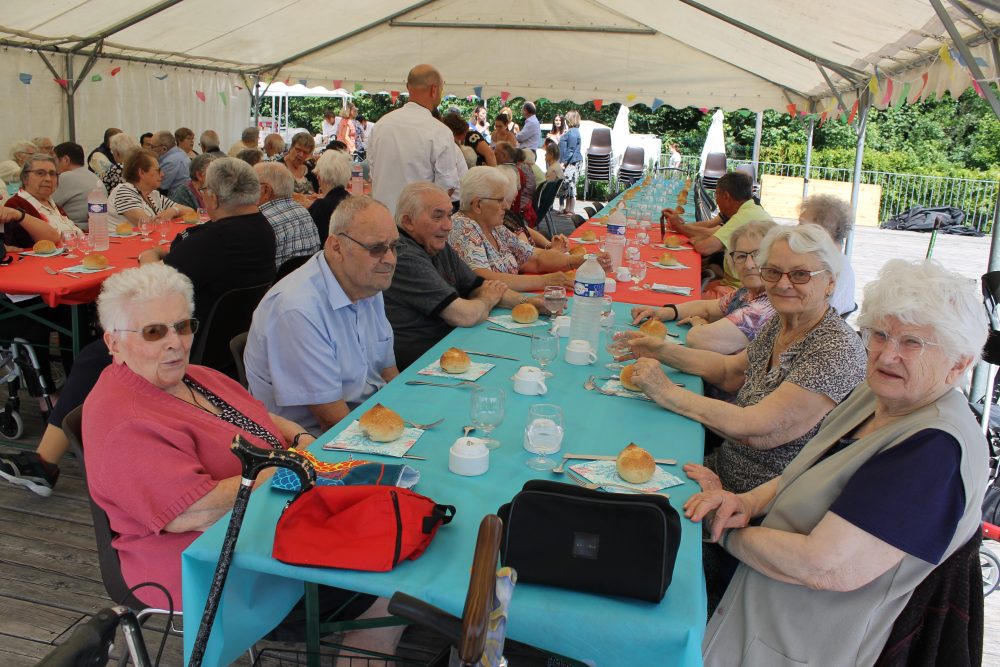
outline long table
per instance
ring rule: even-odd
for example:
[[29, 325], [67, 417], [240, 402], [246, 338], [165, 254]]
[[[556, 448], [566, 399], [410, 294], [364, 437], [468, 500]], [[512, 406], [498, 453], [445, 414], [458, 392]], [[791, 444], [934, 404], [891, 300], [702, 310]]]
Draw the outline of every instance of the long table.
[[[323, 461], [346, 461], [347, 455], [320, 448], [377, 401], [420, 423], [446, 417], [445, 423], [425, 433], [409, 452], [427, 461], [402, 460], [422, 473], [415, 491], [458, 508], [454, 521], [440, 529], [426, 552], [416, 561], [403, 562], [390, 572], [378, 573], [291, 566], [270, 558], [276, 521], [290, 496], [264, 485], [251, 498], [204, 664], [226, 665], [276, 625], [302, 596], [305, 581], [387, 596], [399, 590], [461, 615], [478, 526], [483, 515], [494, 512], [532, 478], [570, 481], [553, 473], [533, 471], [524, 464], [531, 455], [523, 449], [523, 433], [530, 404], [554, 401], [564, 408], [566, 429], [563, 452], [616, 455], [628, 442], [636, 442], [658, 456], [701, 462], [703, 454], [703, 427], [650, 403], [584, 391], [583, 383], [590, 374], [606, 375], [607, 352], [602, 351], [595, 366], [571, 366], [560, 358], [552, 364], [547, 396], [531, 397], [514, 394], [509, 379], [520, 365], [531, 364], [530, 339], [488, 330], [487, 324], [456, 330], [309, 448]], [[507, 628], [509, 637], [552, 652], [601, 665], [701, 665], [700, 648], [707, 607], [701, 563], [701, 529], [681, 515], [682, 537], [671, 586], [660, 604], [583, 593], [532, 584], [519, 584], [514, 592]], [[406, 380], [426, 377], [416, 374], [452, 346], [516, 357], [519, 361], [472, 357], [476, 360], [497, 363], [478, 383], [507, 389], [506, 418], [494, 433], [503, 445], [492, 452], [489, 472], [479, 477], [461, 477], [447, 470], [448, 449], [469, 421], [469, 390], [405, 385]], [[228, 520], [227, 516], [196, 540], [182, 555], [184, 613], [192, 630], [184, 635], [185, 657], [190, 655], [195, 634], [193, 624], [200, 619]], [[676, 509], [697, 489], [678, 467], [673, 472], [686, 483], [667, 490]], [[672, 376], [696, 392], [703, 386], [697, 377], [672, 372]], [[618, 322], [627, 318], [628, 305], [614, 305]], [[675, 328], [683, 337], [687, 327]]]

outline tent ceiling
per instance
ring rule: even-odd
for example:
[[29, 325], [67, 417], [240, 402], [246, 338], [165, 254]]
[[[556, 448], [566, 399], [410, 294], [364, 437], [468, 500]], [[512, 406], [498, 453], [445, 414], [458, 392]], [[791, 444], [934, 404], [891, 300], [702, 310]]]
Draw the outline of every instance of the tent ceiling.
[[[547, 0], [512, 0], [499, 4], [489, 0], [370, 0], [360, 3], [331, 3], [327, 0], [132, 0], [6, 0], [0, 23], [0, 40], [7, 45], [90, 53], [97, 38], [104, 36], [102, 56], [145, 59], [166, 65], [207, 67], [325, 85], [334, 80], [360, 84], [368, 90], [402, 89], [406, 71], [417, 62], [432, 62], [444, 73], [449, 93], [464, 96], [480, 85], [487, 96], [504, 91], [531, 98], [650, 102], [655, 99], [677, 106], [779, 108], [795, 102], [801, 109], [832, 96], [817, 63], [823, 63], [838, 89], [855, 91], [876, 71], [893, 77], [932, 63], [941, 45], [951, 43], [929, 0], [755, 0]], [[946, 5], [966, 41], [983, 42], [984, 30], [953, 1]], [[1000, 11], [983, 7], [997, 3], [963, 0], [991, 30], [1000, 34]], [[991, 58], [985, 69], [987, 78], [998, 76]]]

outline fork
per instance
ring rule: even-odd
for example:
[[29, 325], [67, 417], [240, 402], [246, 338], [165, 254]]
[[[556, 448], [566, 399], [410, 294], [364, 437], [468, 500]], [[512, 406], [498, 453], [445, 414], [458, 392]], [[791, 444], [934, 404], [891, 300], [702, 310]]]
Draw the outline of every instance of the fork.
[[416, 380], [410, 380], [405, 382], [406, 385], [419, 385], [452, 388], [461, 388], [467, 385], [472, 386], [478, 386], [476, 382], [473, 381], [463, 380], [453, 384], [447, 384]]
[[442, 423], [446, 418], [442, 418], [428, 424], [422, 424], [410, 421], [404, 419], [404, 423], [409, 425], [414, 428], [421, 430], [427, 430], [432, 428]]
[[596, 384], [596, 377], [592, 374], [584, 384], [584, 388], [589, 391], [593, 391], [595, 390], [604, 395], [615, 396], [637, 400], [641, 400], [649, 402], [653, 402], [652, 399], [644, 395], [636, 394], [634, 392], [628, 395], [619, 394], [613, 391], [603, 389]]
[[48, 266], [43, 266], [43, 270], [50, 275], [56, 276], [57, 275], [63, 275], [71, 277], [75, 279], [79, 279], [78, 275], [71, 273], [59, 272], [55, 270]]
[[[604, 381], [611, 380], [615, 380], [620, 382], [620, 375], [609, 375], [611, 376], [595, 377], [595, 380], [600, 380]], [[684, 388], [686, 386], [682, 383], [673, 382], [675, 386]]]
[[670, 498], [669, 494], [656, 491], [636, 488], [620, 484], [612, 483], [599, 483], [589, 482], [582, 478], [578, 477], [578, 473], [576, 473], [571, 469], [567, 471], [569, 479], [581, 487], [592, 490], [596, 490], [605, 487], [610, 487], [623, 489], [647, 495], [657, 495]]

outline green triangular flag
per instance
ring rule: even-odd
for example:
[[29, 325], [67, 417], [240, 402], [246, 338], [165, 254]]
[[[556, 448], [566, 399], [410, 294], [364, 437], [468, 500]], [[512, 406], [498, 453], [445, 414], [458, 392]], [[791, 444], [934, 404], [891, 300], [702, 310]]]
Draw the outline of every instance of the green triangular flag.
[[98, 82], [102, 81], [102, 79], [101, 75], [97, 74], [96, 74], [91, 77], [91, 81], [94, 82]]
[[902, 90], [896, 102], [897, 107], [907, 102], [911, 88], [911, 82], [905, 82], [902, 87]]
[[221, 91], [220, 90], [219, 95], [225, 107], [228, 105], [228, 93], [225, 91]]
[[362, 84], [358, 83], [354, 83], [354, 92], [356, 93], [360, 92], [363, 88]]

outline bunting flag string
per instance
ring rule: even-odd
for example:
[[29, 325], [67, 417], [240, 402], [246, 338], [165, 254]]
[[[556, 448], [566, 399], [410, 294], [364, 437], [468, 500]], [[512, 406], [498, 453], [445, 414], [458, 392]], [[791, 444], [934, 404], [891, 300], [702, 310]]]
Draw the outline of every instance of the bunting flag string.
[[31, 74], [25, 73], [21, 72], [23, 73], [19, 73], [19, 79], [21, 83], [26, 85], [30, 85], [33, 78]]
[[901, 92], [896, 101], [895, 106], [898, 107], [905, 103], [908, 99], [912, 84], [909, 82], [904, 82], [902, 86]]
[[199, 90], [195, 91], [196, 96], [200, 101], [205, 102], [206, 100], [206, 96], [204, 92]]
[[354, 86], [354, 93], [356, 94], [362, 91], [364, 86], [360, 83], [355, 83]]
[[299, 78], [298, 83], [304, 87], [309, 87], [307, 86], [308, 80], [306, 79], [300, 79]]
[[600, 111], [603, 105], [603, 99], [596, 99], [592, 101], [595, 109], [595, 111]]
[[652, 108], [651, 106], [652, 111], [656, 111], [659, 108], [664, 105], [664, 101], [659, 98], [654, 98], [652, 102]]
[[153, 78], [157, 79], [161, 81], [165, 80], [170, 75], [166, 74], [162, 74], [164, 75], [153, 75]]
[[849, 124], [853, 123], [855, 117], [857, 113], [859, 105], [859, 100], [855, 100], [853, 104], [850, 112], [847, 119], [847, 123]]
[[913, 99], [908, 100], [909, 103], [913, 103], [920, 99], [928, 83], [929, 79], [929, 74], [926, 72], [924, 72], [921, 77], [922, 83], [919, 89]]
[[119, 66], [113, 68], [110, 72], [111, 76], [115, 76], [120, 72], [122, 68]]
[[473, 89], [475, 96], [480, 99], [483, 99], [482, 94], [483, 90], [483, 86], [475, 86]]
[[55, 78], [54, 81], [64, 89], [68, 89], [68, 80], [64, 78]]
[[634, 94], [628, 94], [626, 97], [626, 101], [629, 103], [633, 102], [635, 100], [637, 96]]
[[391, 104], [395, 105], [399, 97], [400, 93], [400, 91], [396, 90], [391, 90], [390, 93]]
[[886, 87], [884, 96], [882, 100], [882, 105], [888, 105], [891, 99], [892, 94], [893, 90], [893, 81], [891, 78], [886, 80]]
[[950, 49], [944, 43], [940, 48], [938, 52], [940, 57], [946, 64], [951, 65], [954, 61], [951, 55]]
[[333, 80], [334, 91], [335, 90], [340, 89], [342, 88], [343, 80]]
[[785, 106], [789, 114], [793, 119], [797, 117], [798, 113], [796, 104], [792, 103]]
[[868, 88], [870, 92], [873, 96], [878, 94], [879, 90], [879, 86], [877, 77], [874, 74], [870, 79], [868, 83]]
[[500, 97], [505, 104], [510, 97], [511, 95], [510, 91], [502, 90], [500, 94]]
[[91, 76], [91, 81], [94, 82], [100, 82], [103, 80], [100, 74], [93, 74], [95, 75]]
[[228, 100], [229, 102], [228, 93], [225, 91], [220, 91], [218, 94], [224, 106], [228, 106]]

